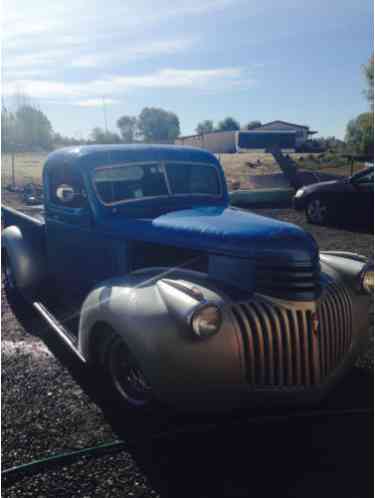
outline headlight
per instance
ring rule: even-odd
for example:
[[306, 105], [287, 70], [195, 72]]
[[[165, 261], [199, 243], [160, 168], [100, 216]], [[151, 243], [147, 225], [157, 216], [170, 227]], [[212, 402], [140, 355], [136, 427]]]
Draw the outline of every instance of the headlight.
[[300, 189], [296, 192], [295, 197], [297, 198], [301, 197], [304, 193], [304, 189], [302, 188]]
[[205, 338], [211, 336], [217, 333], [221, 327], [222, 321], [222, 314], [220, 309], [217, 305], [213, 304], [205, 304], [194, 312], [191, 318], [191, 325], [193, 330], [198, 337]]
[[374, 290], [374, 271], [373, 262], [372, 264], [371, 262], [366, 264], [360, 273], [360, 289], [368, 294], [373, 294]]

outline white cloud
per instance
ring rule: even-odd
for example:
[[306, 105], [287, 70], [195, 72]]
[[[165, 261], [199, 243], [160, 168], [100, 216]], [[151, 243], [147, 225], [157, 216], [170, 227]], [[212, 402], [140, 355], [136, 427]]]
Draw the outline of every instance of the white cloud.
[[97, 99], [93, 99], [81, 100], [77, 102], [72, 103], [80, 107], [90, 107], [94, 108], [99, 107], [103, 107], [104, 103], [106, 105], [110, 105], [118, 103], [118, 100], [111, 99], [105, 98], [107, 99], [100, 98], [102, 99], [98, 98]]
[[6, 95], [11, 95], [21, 88], [23, 92], [35, 98], [48, 99], [61, 99], [65, 98], [78, 99], [77, 105], [81, 105], [86, 102], [86, 106], [92, 106], [95, 101], [105, 96], [120, 96], [132, 90], [152, 88], [165, 89], [186, 89], [193, 88], [207, 90], [218, 90], [230, 87], [251, 86], [254, 82], [243, 68], [230, 67], [226, 68], [204, 69], [179, 69], [167, 68], [154, 72], [141, 75], [115, 75], [105, 78], [78, 83], [71, 83], [58, 81], [34, 79], [19, 80], [13, 84], [8, 84], [4, 91]]
[[192, 47], [197, 40], [194, 38], [187, 39], [156, 40], [152, 42], [146, 42], [134, 44], [129, 44], [119, 50], [114, 50], [113, 47], [104, 52], [102, 51], [82, 55], [72, 61], [72, 67], [83, 68], [106, 67], [115, 63], [119, 64], [135, 60], [145, 59], [157, 56], [168, 55], [184, 51]]

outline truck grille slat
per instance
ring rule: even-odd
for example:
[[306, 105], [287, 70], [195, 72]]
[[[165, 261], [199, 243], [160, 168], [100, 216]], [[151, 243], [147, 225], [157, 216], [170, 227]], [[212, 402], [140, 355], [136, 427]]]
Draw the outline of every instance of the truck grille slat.
[[351, 302], [348, 292], [343, 285], [330, 282], [325, 287], [324, 292], [317, 306], [317, 314], [319, 318], [319, 327], [316, 331], [313, 326], [313, 309], [296, 303], [292, 306], [280, 305], [265, 296], [258, 296], [245, 303], [232, 305], [233, 318], [243, 338], [248, 382], [253, 386], [312, 386], [321, 383], [340, 363], [351, 345], [353, 323]]
[[256, 288], [261, 292], [267, 295], [286, 299], [304, 301], [316, 299], [320, 293], [320, 264], [318, 259], [313, 261], [302, 263], [288, 263], [277, 265], [270, 265], [270, 260], [258, 260], [256, 266]]

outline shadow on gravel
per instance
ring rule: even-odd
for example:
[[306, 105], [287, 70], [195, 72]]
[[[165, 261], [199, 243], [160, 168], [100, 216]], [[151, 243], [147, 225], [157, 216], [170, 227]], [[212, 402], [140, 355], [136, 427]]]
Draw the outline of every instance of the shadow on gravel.
[[342, 222], [336, 221], [338, 222], [333, 222], [324, 226], [328, 227], [326, 228], [331, 228], [340, 230], [344, 230], [349, 232], [361, 234], [374, 234], [374, 225], [372, 224], [370, 225], [366, 223], [367, 224], [362, 224], [355, 222], [350, 222], [340, 221]]
[[[184, 420], [166, 435], [137, 443], [133, 441], [129, 444], [129, 451], [155, 491], [162, 497], [246, 497], [250, 496], [305, 497], [367, 497], [373, 495], [372, 488], [372, 416], [363, 413], [358, 415], [322, 416], [313, 418], [287, 419], [270, 422], [229, 418], [209, 427], [197, 425], [184, 432]], [[37, 319], [25, 321], [20, 317], [21, 322], [27, 332], [39, 336], [101, 410], [113, 429], [121, 439], [128, 441], [126, 422], [120, 411], [106, 400], [105, 388], [95, 374], [84, 366], [49, 332], [44, 323]], [[320, 408], [329, 410], [352, 409], [372, 409], [372, 376], [363, 370], [355, 369]]]

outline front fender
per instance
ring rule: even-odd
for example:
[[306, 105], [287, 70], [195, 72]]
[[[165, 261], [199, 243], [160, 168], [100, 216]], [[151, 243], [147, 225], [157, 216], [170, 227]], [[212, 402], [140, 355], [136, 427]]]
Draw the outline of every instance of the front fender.
[[[320, 251], [320, 259], [322, 271], [341, 280], [358, 295], [364, 294], [359, 287], [359, 276], [362, 270], [368, 261], [366, 257], [358, 254], [340, 251]], [[369, 296], [365, 297], [370, 300]]]
[[[150, 269], [146, 271], [136, 272], [124, 278], [118, 278], [107, 281], [92, 291], [84, 302], [81, 315], [79, 334], [79, 347], [81, 353], [89, 362], [92, 358], [91, 341], [94, 328], [97, 323], [106, 323], [122, 337], [137, 360], [157, 396], [162, 400], [179, 402], [189, 400], [189, 393], [195, 401], [201, 393], [203, 400], [206, 394], [205, 386], [209, 386], [211, 398], [216, 385], [219, 393], [226, 386], [242, 384], [245, 378], [242, 345], [239, 333], [233, 324], [229, 306], [230, 299], [214, 288], [206, 276], [192, 271], [174, 271], [163, 269]], [[223, 324], [219, 332], [214, 336], [203, 340], [196, 337], [190, 327], [187, 317], [193, 308], [199, 303], [193, 298], [169, 283], [176, 280], [193, 285], [201, 291], [205, 300], [217, 302], [223, 309]]]

